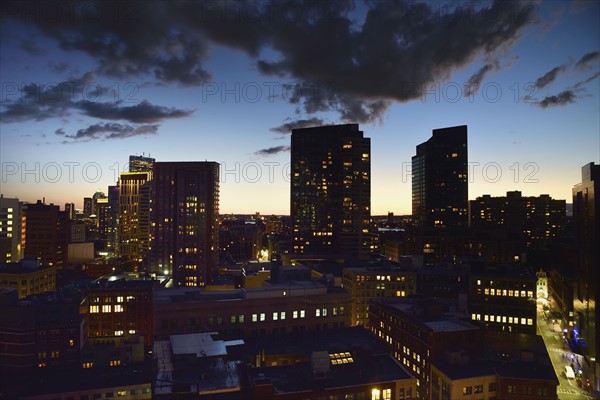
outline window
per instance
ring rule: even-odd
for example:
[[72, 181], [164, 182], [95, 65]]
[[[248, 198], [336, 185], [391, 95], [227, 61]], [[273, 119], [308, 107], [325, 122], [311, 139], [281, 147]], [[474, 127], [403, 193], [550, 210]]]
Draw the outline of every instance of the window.
[[292, 317], [294, 318], [292, 319], [297, 319], [298, 317], [298, 311], [293, 311]]
[[102, 312], [105, 313], [111, 313], [111, 305], [102, 305]]
[[114, 312], [123, 312], [124, 310], [123, 306], [124, 305], [118, 304], [114, 306]]
[[383, 400], [390, 400], [392, 399], [391, 394], [391, 389], [383, 389], [382, 394]]
[[300, 318], [305, 318], [305, 310], [300, 310]]
[[491, 392], [495, 392], [497, 389], [497, 385], [494, 381], [493, 383], [489, 383], [488, 387], [488, 391]]
[[243, 314], [239, 314], [241, 315], [238, 315], [238, 322], [240, 323], [244, 323], [244, 320], [245, 318]]
[[265, 321], [266, 319], [266, 314], [264, 313], [260, 313], [260, 321]]
[[90, 306], [90, 313], [99, 313], [99, 306], [97, 305], [94, 305]]
[[483, 385], [477, 385], [475, 386], [474, 387], [474, 393], [483, 393]]
[[258, 320], [258, 315], [256, 314], [252, 314], [252, 322], [257, 322]]
[[287, 312], [283, 311], [280, 314], [280, 318], [281, 320], [285, 320], [286, 318], [286, 313]]
[[315, 311], [315, 315], [316, 317], [320, 317], [321, 315], [321, 310], [317, 308]]
[[235, 324], [237, 320], [236, 316], [234, 315], [233, 314], [230, 318], [230, 323]]
[[122, 303], [124, 301], [124, 297], [122, 296], [118, 296], [117, 299], [117, 303]]
[[273, 312], [273, 321], [277, 321], [278, 319], [278, 312]]
[[507, 393], [510, 394], [518, 394], [518, 391], [517, 386], [513, 385], [508, 385], [507, 388]]
[[472, 394], [473, 390], [472, 386], [467, 386], [469, 387], [463, 387], [463, 395], [468, 395]]

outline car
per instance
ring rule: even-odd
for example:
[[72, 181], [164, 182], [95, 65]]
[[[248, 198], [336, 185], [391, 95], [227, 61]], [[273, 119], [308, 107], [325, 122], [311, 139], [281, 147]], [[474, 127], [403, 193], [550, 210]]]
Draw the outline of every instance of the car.
[[573, 368], [570, 366], [568, 365], [564, 367], [564, 372], [567, 379], [575, 379], [575, 376]]

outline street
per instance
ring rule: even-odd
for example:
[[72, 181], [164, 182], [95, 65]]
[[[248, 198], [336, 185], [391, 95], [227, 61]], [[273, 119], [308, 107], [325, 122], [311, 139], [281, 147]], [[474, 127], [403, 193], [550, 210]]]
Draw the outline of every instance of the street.
[[567, 379], [564, 372], [564, 367], [572, 362], [569, 360], [570, 352], [562, 337], [562, 332], [558, 329], [556, 324], [548, 323], [545, 318], [540, 306], [538, 307], [537, 326], [537, 331], [542, 337], [548, 352], [560, 384], [557, 388], [558, 399], [563, 400], [595, 399], [590, 393], [585, 391], [578, 387], [575, 379]]

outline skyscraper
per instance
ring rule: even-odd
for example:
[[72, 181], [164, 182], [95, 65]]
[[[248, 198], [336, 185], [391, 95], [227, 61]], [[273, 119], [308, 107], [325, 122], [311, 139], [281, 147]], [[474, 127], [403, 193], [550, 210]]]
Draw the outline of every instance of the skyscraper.
[[143, 200], [149, 201], [143, 194], [142, 187], [152, 180], [152, 172], [126, 172], [120, 174], [118, 186], [119, 184], [118, 245], [118, 254], [131, 261], [141, 263], [146, 255], [144, 252], [144, 244], [148, 244], [149, 204], [142, 204]]
[[433, 130], [433, 136], [425, 142], [418, 145], [416, 149], [416, 155], [412, 157], [412, 203], [413, 215], [417, 221], [418, 226], [422, 228], [466, 228], [468, 224], [468, 166], [467, 143], [467, 125], [459, 126]]
[[172, 274], [174, 286], [203, 286], [214, 279], [218, 262], [219, 172], [219, 164], [215, 162], [157, 162], [154, 166], [153, 194], [151, 207], [152, 229], [152, 240], [150, 245], [151, 259], [150, 266], [153, 272]]
[[596, 324], [600, 319], [598, 289], [600, 258], [600, 251], [598, 247], [600, 240], [600, 165], [589, 163], [582, 167], [582, 181], [573, 187], [573, 203], [574, 237], [576, 249], [576, 261], [574, 297], [575, 326], [573, 330], [573, 339], [590, 363], [586, 367], [586, 376], [592, 378], [595, 390], [600, 390], [600, 354], [599, 350], [600, 332]]
[[349, 124], [298, 129], [292, 130], [291, 147], [291, 213], [293, 233], [292, 242], [294, 254], [321, 257], [342, 257], [346, 259], [363, 259], [369, 256], [368, 228], [370, 221], [370, 138], [365, 138], [359, 128], [358, 124]]

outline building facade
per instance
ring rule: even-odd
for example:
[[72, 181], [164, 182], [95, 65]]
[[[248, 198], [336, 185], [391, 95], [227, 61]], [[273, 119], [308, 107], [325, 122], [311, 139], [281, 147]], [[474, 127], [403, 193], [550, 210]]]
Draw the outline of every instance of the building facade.
[[574, 300], [575, 325], [572, 338], [577, 346], [579, 351], [590, 363], [588, 376], [594, 383], [594, 390], [600, 390], [600, 331], [597, 327], [600, 316], [598, 289], [600, 257], [600, 250], [598, 244], [600, 240], [600, 165], [589, 163], [582, 167], [582, 182], [573, 187], [574, 238], [576, 249], [576, 258]]
[[6, 198], [0, 195], [0, 263], [5, 262], [16, 262], [20, 260], [22, 256], [21, 241], [21, 207], [18, 199], [14, 198]]
[[145, 256], [145, 252], [149, 238], [149, 204], [143, 204], [143, 200], [149, 201], [143, 194], [142, 187], [152, 180], [152, 174], [149, 172], [127, 172], [120, 174], [119, 181], [119, 200], [118, 223], [118, 254], [128, 260], [142, 263]]
[[25, 216], [24, 220], [25, 242], [24, 257], [31, 257], [39, 259], [42, 264], [59, 268], [62, 268], [67, 259], [67, 246], [69, 235], [69, 222], [66, 212], [60, 211], [59, 206], [43, 204], [39, 199], [36, 204], [27, 204], [24, 212]]
[[416, 155], [412, 157], [412, 206], [413, 214], [419, 227], [440, 229], [455, 228], [466, 228], [468, 224], [468, 165], [467, 142], [467, 125], [432, 130], [434, 135], [427, 141], [418, 145], [416, 149]]
[[212, 282], [217, 272], [219, 244], [218, 233], [219, 203], [219, 164], [215, 162], [157, 162], [154, 166], [154, 174], [152, 212], [152, 233], [150, 270], [163, 274], [172, 274], [174, 286], [203, 286], [207, 283]]
[[326, 126], [293, 130], [291, 141], [291, 196], [292, 238], [293, 252], [300, 256], [324, 258], [367, 259], [370, 253], [368, 235], [370, 219], [370, 138], [364, 137], [357, 124]]

